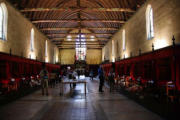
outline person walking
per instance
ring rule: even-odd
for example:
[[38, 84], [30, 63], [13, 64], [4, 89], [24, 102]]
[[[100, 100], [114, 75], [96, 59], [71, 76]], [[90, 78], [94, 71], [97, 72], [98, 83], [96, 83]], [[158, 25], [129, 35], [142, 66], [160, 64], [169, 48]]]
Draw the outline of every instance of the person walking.
[[99, 85], [99, 92], [105, 92], [103, 91], [104, 79], [104, 75], [101, 65], [98, 70], [99, 80], [100, 80]]
[[43, 63], [42, 66], [42, 70], [41, 70], [39, 75], [40, 75], [41, 80], [42, 94], [43, 96], [45, 92], [46, 92], [47, 97], [49, 95], [48, 90], [48, 72], [46, 68], [45, 63]]
[[111, 93], [114, 88], [115, 80], [114, 82], [115, 72], [114, 74], [113, 70], [112, 68], [108, 74], [108, 77], [110, 85], [110, 91]]
[[80, 79], [80, 70], [78, 69], [77, 71], [78, 79]]

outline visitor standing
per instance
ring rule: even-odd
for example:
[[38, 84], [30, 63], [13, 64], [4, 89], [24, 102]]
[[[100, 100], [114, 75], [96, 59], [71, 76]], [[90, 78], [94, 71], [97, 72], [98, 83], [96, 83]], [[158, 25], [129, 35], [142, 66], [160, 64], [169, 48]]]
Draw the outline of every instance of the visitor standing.
[[98, 70], [99, 80], [100, 80], [99, 85], [99, 92], [105, 92], [103, 91], [104, 79], [104, 75], [101, 65]]
[[42, 66], [42, 70], [40, 72], [41, 84], [42, 90], [42, 94], [43, 96], [46, 91], [46, 93], [47, 97], [49, 93], [48, 92], [48, 72], [46, 68], [45, 63], [43, 63]]
[[115, 80], [114, 82], [115, 72], [114, 74], [113, 70], [112, 68], [108, 74], [108, 78], [110, 85], [110, 91], [111, 93], [114, 88]]
[[93, 71], [92, 68], [89, 74], [90, 77], [92, 81], [93, 79]]

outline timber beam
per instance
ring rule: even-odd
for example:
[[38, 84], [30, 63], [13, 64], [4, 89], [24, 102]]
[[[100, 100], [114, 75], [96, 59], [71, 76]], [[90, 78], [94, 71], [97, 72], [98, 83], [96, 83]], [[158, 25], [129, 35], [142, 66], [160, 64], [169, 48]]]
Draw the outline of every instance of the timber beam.
[[[51, 39], [55, 40], [64, 39], [69, 39], [65, 36], [50, 36], [49, 40], [50, 39], [53, 40]], [[95, 36], [95, 38], [94, 39], [99, 40], [109, 40], [109, 35], [108, 37], [106, 36], [107, 37], [103, 36]], [[91, 39], [93, 38], [90, 38], [89, 36], [87, 37], [81, 37], [81, 39]], [[70, 38], [71, 40], [75, 39], [79, 39], [79, 37], [74, 37]]]
[[74, 42], [79, 43], [97, 43], [101, 42], [102, 43], [106, 43], [108, 41], [52, 41], [50, 42], [59, 43], [76, 43]]
[[[101, 45], [97, 44], [77, 44], [78, 46], [82, 45], [80, 46], [105, 46], [101, 44], [99, 44]], [[55, 44], [58, 46], [76, 46], [76, 44]]]
[[123, 24], [126, 22], [122, 20], [108, 20], [102, 19], [103, 20], [99, 19], [101, 20], [96, 19], [98, 20], [94, 19], [89, 19], [91, 20], [83, 19], [85, 20], [81, 19], [83, 20], [71, 19], [70, 20], [66, 19], [62, 20], [64, 19], [60, 20], [32, 20], [32, 23], [55, 23], [70, 22], [100, 22], [107, 23], [105, 22], [110, 23], [118, 23]]
[[59, 44], [61, 43], [56, 43], [56, 45], [63, 45], [61, 46], [68, 45], [96, 45], [94, 46], [98, 45], [97, 46], [101, 45], [105, 45], [106, 44], [98, 43], [94, 44], [90, 43], [92, 44], [88, 43], [84, 43], [86, 42], [82, 43], [78, 42], [80, 43], [68, 43], [70, 44], [65, 43]]
[[[39, 30], [48, 31], [55, 31], [66, 30], [70, 30], [79, 29], [78, 27], [76, 28], [68, 27], [70, 28], [67, 27], [63, 28], [43, 28]], [[98, 30], [110, 30], [108, 31], [113, 30], [111, 31], [115, 30], [119, 30], [119, 28], [110, 28], [106, 27], [108, 28], [104, 27], [103, 28], [97, 27], [98, 28], [94, 27], [85, 27], [80, 29], [82, 29], [82, 30], [85, 29]]]
[[[58, 33], [54, 34], [45, 34], [48, 36], [53, 36], [64, 35], [68, 36], [69, 35], [74, 35], [72, 36], [76, 35], [79, 35], [79, 33]], [[110, 35], [111, 36], [113, 34], [109, 33], [81, 33], [81, 35], [91, 35], [89, 36], [94, 35]]]
[[[86, 39], [86, 41], [92, 41], [93, 38], [94, 40], [95, 42], [96, 40], [103, 41], [107, 41], [110, 39], [103, 37], [105, 38], [102, 37], [98, 38], [100, 37], [96, 38], [98, 37], [92, 38], [88, 37], [83, 37], [80, 39]], [[57, 38], [53, 38], [49, 40], [56, 41], [65, 41], [65, 40], [69, 41], [67, 37], [61, 37]], [[76, 37], [73, 37], [69, 39], [71, 39], [72, 42], [74, 40], [75, 41], [80, 38]]]
[[42, 12], [57, 11], [80, 11], [85, 10], [83, 11], [88, 11], [92, 12], [90, 11], [99, 12], [125, 12], [134, 13], [135, 11], [135, 10], [128, 8], [90, 8], [84, 7], [78, 8], [80, 7], [72, 8], [74, 7], [70, 8], [72, 7], [68, 7], [66, 8], [26, 8], [22, 10], [19, 11], [24, 12]]
[[[75, 47], [57, 47], [60, 49], [75, 49]], [[102, 47], [94, 47], [90, 48], [92, 47], [88, 47], [85, 49], [102, 49]]]

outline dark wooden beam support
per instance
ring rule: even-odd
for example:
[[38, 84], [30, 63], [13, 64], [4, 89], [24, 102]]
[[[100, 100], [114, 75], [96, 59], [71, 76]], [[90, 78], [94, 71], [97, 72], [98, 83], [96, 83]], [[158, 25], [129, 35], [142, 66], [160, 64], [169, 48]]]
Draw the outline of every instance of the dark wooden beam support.
[[[69, 41], [63, 41], [65, 40], [61, 41], [52, 41], [50, 42], [57, 43], [76, 43], [74, 42], [79, 43], [80, 43], [80, 41], [74, 41], [76, 40], [71, 41], [73, 40]], [[96, 44], [100, 42], [96, 40], [97, 41], [81, 41], [82, 44], [83, 43], [95, 43]], [[106, 43], [108, 41], [101, 41], [101, 43]]]
[[[64, 37], [60, 38], [53, 38], [49, 40], [56, 41], [68, 41], [67, 38], [68, 37]], [[106, 38], [95, 38], [95, 40], [93, 41], [99, 40], [104, 41], [108, 41], [110, 39]], [[82, 39], [86, 39], [86, 41], [92, 41], [92, 38], [87, 37], [83, 37]], [[75, 40], [80, 38], [76, 37], [72, 37], [71, 40], [72, 42], [74, 40], [75, 42]]]
[[[48, 38], [51, 39], [67, 39], [67, 36], [63, 35], [65, 36], [61, 35], [63, 36], [55, 36]], [[95, 39], [109, 39], [109, 36], [95, 36]], [[89, 37], [91, 36], [86, 36], [84, 37], [80, 37], [83, 39], [93, 39]], [[79, 39], [79, 37], [75, 37], [73, 35], [71, 39]]]
[[[62, 45], [67, 46], [75, 46], [76, 44], [75, 43], [73, 44], [58, 43], [54, 43], [55, 45], [59, 45], [64, 46]], [[86, 42], [87, 45], [85, 46], [104, 46], [105, 44], [106, 43], [101, 44], [103, 43], [90, 44], [90, 43], [87, 44]], [[81, 43], [81, 45], [85, 44], [83, 43]], [[80, 43], [78, 44], [76, 45], [80, 45]]]
[[74, 45], [75, 46], [71, 46], [73, 45], [69, 46], [57, 45], [57, 47], [66, 48], [70, 48], [68, 47], [75, 48], [102, 48], [103, 46], [102, 45], [100, 46], [101, 45], [97, 46], [80, 46], [78, 47]]
[[[74, 28], [68, 27], [70, 28], [66, 27], [64, 28], [43, 28], [39, 30], [50, 31], [56, 31], [65, 30], [69, 30], [80, 29], [77, 27], [78, 28]], [[80, 28], [83, 30], [84, 29], [99, 30], [119, 30], [119, 28], [107, 28], [109, 27], [105, 28], [107, 27], [100, 28], [96, 27], [98, 28], [94, 27], [84, 27]]]
[[57, 45], [57, 47], [66, 48], [72, 47], [75, 48], [102, 48], [103, 46], [102, 45], [100, 46], [101, 45], [97, 46], [74, 46], [76, 45], [72, 46], [73, 45], [69, 46]]
[[135, 12], [135, 10], [128, 8], [92, 8], [82, 7], [78, 8], [78, 7], [75, 8], [71, 7], [73, 8], [67, 7], [69, 8], [25, 8], [22, 10], [19, 11], [24, 12], [42, 12], [57, 11], [83, 11], [81, 10], [85, 11], [100, 12], [127, 12], [131, 13]]
[[[75, 47], [57, 47], [60, 49], [75, 49]], [[90, 48], [92, 47], [87, 47], [87, 49], [102, 49], [102, 47], [94, 47]]]
[[106, 35], [111, 36], [113, 34], [109, 33], [57, 33], [55, 34], [45, 34], [48, 36], [53, 36], [66, 35], [66, 36], [71, 35], [72, 36], [81, 34], [82, 35], [89, 35], [87, 36], [96, 35]]
[[56, 43], [56, 45], [63, 45], [61, 46], [68, 45], [84, 45], [89, 46], [87, 45], [92, 45], [97, 46], [104, 45], [106, 44], [100, 43], [91, 44], [93, 43], [88, 43], [80, 42], [82, 43], [78, 42], [80, 43], [61, 43], [63, 44], [59, 43]]
[[103, 22], [112, 23], [118, 23], [123, 24], [126, 22], [122, 20], [103, 20], [105, 19], [101, 20], [97, 20], [93, 19], [89, 20], [83, 19], [85, 20], [79, 20], [73, 19], [69, 20], [63, 19], [65, 20], [32, 20], [32, 23], [55, 23], [68, 22], [101, 22], [105, 23]]

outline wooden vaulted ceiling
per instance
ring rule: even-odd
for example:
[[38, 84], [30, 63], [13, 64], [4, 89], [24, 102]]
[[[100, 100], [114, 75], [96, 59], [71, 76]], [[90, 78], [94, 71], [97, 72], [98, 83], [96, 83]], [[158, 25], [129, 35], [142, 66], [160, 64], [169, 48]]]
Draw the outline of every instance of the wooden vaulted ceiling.
[[[93, 49], [98, 48], [102, 48], [110, 39], [117, 31], [137, 10], [146, 0], [7, 0], [10, 2], [18, 9], [49, 38], [55, 44], [61, 49], [70, 48], [75, 48], [75, 42], [78, 34], [84, 34], [86, 39], [86, 44], [87, 48], [91, 48]], [[72, 36], [71, 40], [67, 40], [68, 35]], [[95, 38], [93, 41], [90, 36], [94, 36]], [[84, 39], [80, 37], [80, 41], [79, 43], [81, 46], [81, 39]]]

